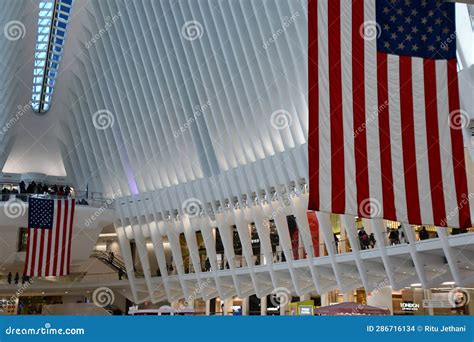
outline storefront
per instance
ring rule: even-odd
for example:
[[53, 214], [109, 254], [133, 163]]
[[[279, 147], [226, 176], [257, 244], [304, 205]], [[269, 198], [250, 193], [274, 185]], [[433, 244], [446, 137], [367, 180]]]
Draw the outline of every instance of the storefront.
[[366, 305], [366, 304], [388, 309], [395, 315], [474, 315], [474, 303], [469, 299], [474, 297], [474, 289], [470, 288], [460, 288], [456, 287], [452, 284], [445, 283], [446, 286], [437, 288], [423, 289], [416, 284], [397, 291], [392, 291], [390, 287], [385, 287], [372, 291], [368, 296], [363, 288], [357, 289], [352, 292], [344, 294], [337, 290], [332, 291], [327, 294], [325, 300], [327, 304], [337, 304], [345, 302], [352, 302]]

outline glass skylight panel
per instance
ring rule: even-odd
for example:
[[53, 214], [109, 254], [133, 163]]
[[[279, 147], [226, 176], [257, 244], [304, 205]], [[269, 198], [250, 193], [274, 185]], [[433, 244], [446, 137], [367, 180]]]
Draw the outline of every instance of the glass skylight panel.
[[72, 7], [73, 0], [42, 0], [39, 5], [38, 29], [35, 53], [35, 58], [33, 75], [32, 98], [32, 104], [33, 110], [39, 113], [43, 113], [49, 110], [54, 89], [55, 82], [57, 75], [65, 41], [68, 23]]

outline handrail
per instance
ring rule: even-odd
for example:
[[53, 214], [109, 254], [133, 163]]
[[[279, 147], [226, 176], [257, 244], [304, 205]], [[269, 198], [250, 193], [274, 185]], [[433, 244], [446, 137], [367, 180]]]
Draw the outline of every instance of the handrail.
[[[93, 250], [91, 256], [96, 258], [101, 261], [105, 264], [111, 266], [116, 270], [120, 270], [122, 271], [124, 276], [127, 276], [127, 272], [125, 263], [121, 256], [117, 255], [114, 254], [112, 261], [109, 254], [103, 251]], [[135, 277], [139, 278], [143, 278], [144, 276], [143, 272], [136, 270], [134, 270]]]
[[[71, 198], [76, 199], [76, 205], [80, 205], [98, 207], [104, 207], [107, 209], [115, 209], [115, 199], [111, 198], [97, 197], [91, 196], [87, 197], [85, 192], [83, 195], [77, 194], [70, 196], [65, 196], [48, 194], [18, 193], [0, 193], [0, 201], [7, 202], [15, 199], [19, 200], [23, 202], [27, 202], [30, 197], [36, 198], [53, 199], [62, 199]], [[82, 203], [82, 199], [86, 201], [86, 203]]]

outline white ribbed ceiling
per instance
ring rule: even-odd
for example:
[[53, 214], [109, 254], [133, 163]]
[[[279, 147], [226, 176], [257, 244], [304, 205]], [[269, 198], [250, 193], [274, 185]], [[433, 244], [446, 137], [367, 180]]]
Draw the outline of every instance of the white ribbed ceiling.
[[[63, 59], [51, 109], [42, 119], [51, 126], [47, 139], [58, 147], [68, 177], [82, 187], [86, 185], [95, 190], [124, 195], [150, 191], [211, 176], [288, 150], [305, 143], [307, 138], [307, 29], [306, 0], [143, 0], [127, 1], [113, 0], [87, 1], [75, 0]], [[28, 20], [24, 22], [28, 39], [22, 38], [13, 44], [15, 49], [0, 49], [2, 63], [10, 58], [23, 63], [21, 81], [31, 89], [31, 79], [25, 69], [32, 70], [32, 52], [35, 37], [35, 10], [37, 1], [4, 1], [8, 10], [1, 12], [3, 22], [27, 15]], [[40, 136], [38, 119], [28, 112], [9, 134], [13, 137], [25, 137], [20, 126], [31, 131], [37, 140]], [[19, 98], [1, 96], [11, 110], [31, 95], [26, 92]], [[15, 142], [11, 154], [26, 150], [25, 144]], [[58, 152], [44, 151], [42, 158], [53, 158]], [[14, 69], [8, 68], [7, 76], [15, 77]]]

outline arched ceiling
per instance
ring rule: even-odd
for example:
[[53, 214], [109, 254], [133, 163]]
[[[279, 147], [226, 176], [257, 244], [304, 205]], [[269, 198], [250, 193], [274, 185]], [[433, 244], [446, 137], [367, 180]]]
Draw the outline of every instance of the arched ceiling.
[[[272, 156], [304, 144], [307, 138], [307, 27], [306, 0], [253, 0], [233, 1], [211, 0], [149, 0], [129, 1], [113, 0], [87, 1], [75, 0], [63, 58], [51, 108], [45, 116], [38, 116], [29, 111], [18, 120], [3, 137], [2, 147], [7, 158], [2, 172], [23, 172], [34, 171], [54, 175], [65, 175], [80, 187], [88, 187], [110, 194], [128, 195], [151, 191], [208, 177]], [[37, 1], [2, 1], [2, 21], [19, 20], [24, 26], [25, 36], [15, 41], [2, 40], [1, 59], [8, 78], [2, 83], [16, 86], [2, 88], [2, 106], [11, 114], [19, 104], [27, 104], [31, 95], [32, 64], [36, 29]], [[5, 123], [10, 115], [1, 116]]]

